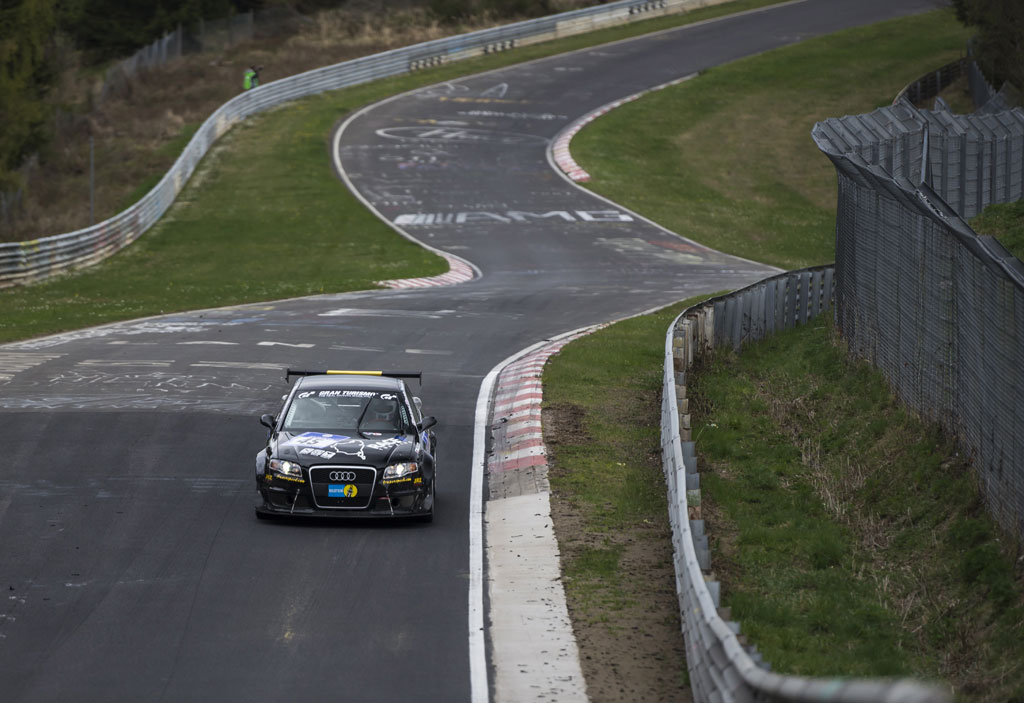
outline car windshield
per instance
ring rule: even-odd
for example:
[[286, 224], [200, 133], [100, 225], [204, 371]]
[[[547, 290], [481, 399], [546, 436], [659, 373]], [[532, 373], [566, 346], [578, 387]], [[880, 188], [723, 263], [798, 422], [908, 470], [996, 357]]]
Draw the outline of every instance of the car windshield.
[[401, 433], [409, 424], [406, 410], [396, 393], [364, 390], [345, 390], [324, 389], [320, 390], [306, 390], [296, 394], [286, 413], [283, 429], [288, 432], [299, 433], [312, 431], [339, 434], [359, 434], [371, 435], [389, 433]]

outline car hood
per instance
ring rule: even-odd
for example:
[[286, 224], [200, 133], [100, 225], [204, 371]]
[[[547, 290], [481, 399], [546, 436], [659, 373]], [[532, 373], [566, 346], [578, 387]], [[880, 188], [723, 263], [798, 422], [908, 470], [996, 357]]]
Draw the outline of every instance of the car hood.
[[362, 464], [380, 467], [397, 461], [413, 459], [415, 450], [414, 438], [404, 435], [396, 435], [376, 437], [362, 437], [310, 432], [295, 434], [280, 432], [271, 442], [272, 455], [280, 459], [293, 461], [306, 466], [313, 464]]

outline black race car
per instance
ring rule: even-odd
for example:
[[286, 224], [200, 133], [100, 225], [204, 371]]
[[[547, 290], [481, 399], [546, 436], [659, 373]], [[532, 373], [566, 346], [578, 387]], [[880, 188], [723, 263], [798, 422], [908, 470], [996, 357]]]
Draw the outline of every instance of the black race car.
[[286, 378], [300, 376], [285, 399], [280, 416], [263, 415], [259, 421], [269, 429], [267, 447], [256, 456], [256, 485], [262, 501], [256, 508], [256, 517], [297, 516], [364, 518], [412, 517], [431, 522], [434, 513], [436, 438], [430, 428], [437, 424], [434, 417], [421, 417], [420, 400], [412, 396], [403, 378], [420, 377], [416, 374], [357, 371], [286, 371]]

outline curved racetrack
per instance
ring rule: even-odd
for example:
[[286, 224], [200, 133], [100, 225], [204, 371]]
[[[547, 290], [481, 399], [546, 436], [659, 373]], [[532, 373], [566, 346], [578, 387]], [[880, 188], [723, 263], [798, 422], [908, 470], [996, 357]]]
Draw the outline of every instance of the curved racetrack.
[[[467, 700], [470, 696], [467, 610], [469, 494], [475, 402], [482, 378], [502, 359], [537, 340], [704, 292], [741, 286], [766, 275], [769, 269], [679, 239], [565, 182], [547, 163], [547, 142], [575, 118], [612, 100], [733, 59], [831, 31], [931, 8], [930, 0], [812, 0], [525, 64], [407, 94], [365, 110], [349, 120], [334, 142], [344, 172], [357, 192], [384, 217], [424, 242], [472, 261], [484, 275], [462, 286], [333, 295], [156, 318], [0, 347], [0, 430], [5, 458], [0, 474], [0, 677], [5, 701], [77, 700]], [[433, 525], [271, 525], [254, 519], [253, 457], [265, 437], [257, 415], [278, 410], [285, 366], [422, 369], [425, 410], [439, 417], [439, 513]]]

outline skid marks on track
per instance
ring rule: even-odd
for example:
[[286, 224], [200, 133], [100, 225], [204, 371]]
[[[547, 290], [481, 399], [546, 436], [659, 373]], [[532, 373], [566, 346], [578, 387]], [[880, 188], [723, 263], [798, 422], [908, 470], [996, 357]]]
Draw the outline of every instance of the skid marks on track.
[[40, 365], [53, 360], [60, 358], [63, 354], [52, 354], [12, 351], [14, 352], [0, 351], [0, 382], [12, 380], [17, 373]]

